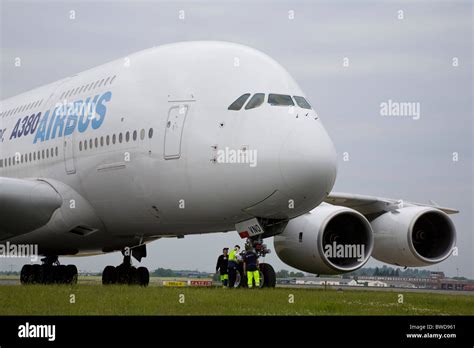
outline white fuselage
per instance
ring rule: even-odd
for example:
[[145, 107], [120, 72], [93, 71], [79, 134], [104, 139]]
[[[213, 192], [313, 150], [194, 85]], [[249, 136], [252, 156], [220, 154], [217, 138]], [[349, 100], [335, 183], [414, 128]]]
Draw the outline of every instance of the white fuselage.
[[[67, 231], [48, 234], [48, 227], [10, 238], [14, 242], [36, 242], [52, 253], [66, 245], [77, 254], [115, 250], [166, 236], [234, 230], [235, 223], [257, 216], [261, 218], [289, 219], [300, 215], [319, 205], [332, 188], [336, 174], [336, 157], [334, 147], [314, 110], [295, 107], [269, 105], [266, 100], [259, 108], [228, 110], [228, 106], [242, 94], [276, 93], [294, 96], [305, 96], [297, 84], [281, 66], [263, 53], [241, 45], [218, 42], [186, 42], [149, 49], [5, 100], [1, 104], [0, 129], [3, 139], [0, 143], [0, 177], [54, 180], [66, 185], [83, 197], [91, 206], [99, 221], [96, 232], [86, 236], [78, 236]], [[252, 166], [247, 163], [221, 163], [215, 159], [221, 150], [239, 150], [256, 151], [256, 165]], [[87, 101], [95, 112], [90, 116], [76, 108]], [[75, 102], [76, 107], [58, 109], [55, 120], [51, 120], [59, 104], [72, 106]], [[7, 114], [25, 104], [25, 110]], [[43, 158], [43, 149], [50, 154]], [[43, 119], [49, 110], [48, 120]]]

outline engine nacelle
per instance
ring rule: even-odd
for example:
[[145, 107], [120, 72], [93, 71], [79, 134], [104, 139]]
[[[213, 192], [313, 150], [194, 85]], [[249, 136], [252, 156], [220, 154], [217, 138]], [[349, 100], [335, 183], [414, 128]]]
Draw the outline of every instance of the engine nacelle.
[[[61, 182], [52, 179], [42, 178], [34, 181], [46, 186], [58, 196], [57, 201], [57, 206], [49, 210], [49, 214], [42, 224], [36, 226], [33, 230], [10, 239], [12, 243], [19, 244], [39, 244], [39, 254], [68, 255], [75, 255], [79, 250], [70, 247], [68, 243], [64, 243], [64, 237], [67, 236], [72, 241], [82, 240], [86, 243], [86, 237], [104, 228], [103, 224], [88, 201], [77, 192], [69, 186]], [[60, 239], [54, 238], [55, 235], [63, 235]], [[48, 192], [44, 188], [43, 192]]]
[[431, 265], [442, 261], [449, 257], [455, 245], [456, 235], [454, 225], [449, 217], [443, 211], [429, 207], [411, 206], [402, 208], [392, 212], [388, 212], [378, 217], [371, 222], [374, 233], [374, 248], [372, 256], [378, 260], [384, 262], [394, 265], [415, 267]]
[[306, 214], [290, 220], [284, 231], [274, 237], [274, 245], [277, 254], [282, 261], [291, 266], [306, 272], [317, 274], [335, 274], [353, 271], [363, 266], [371, 255], [373, 247], [373, 234], [371, 226], [367, 219], [361, 214], [353, 209], [327, 204], [323, 204]]

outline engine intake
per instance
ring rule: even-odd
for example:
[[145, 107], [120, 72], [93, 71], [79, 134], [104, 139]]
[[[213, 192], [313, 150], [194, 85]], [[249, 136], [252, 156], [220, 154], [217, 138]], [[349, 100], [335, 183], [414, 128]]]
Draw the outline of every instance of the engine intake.
[[324, 204], [309, 213], [290, 220], [284, 231], [274, 238], [274, 245], [277, 254], [282, 261], [293, 267], [310, 273], [321, 274], [335, 274], [353, 271], [363, 266], [370, 257], [373, 246], [373, 235], [371, 225], [363, 215], [349, 208]]
[[399, 209], [393, 212], [387, 212], [371, 222], [374, 232], [374, 238], [375, 242], [373, 256], [378, 260], [394, 265], [416, 267], [430, 265], [441, 262], [449, 257], [455, 245], [456, 237], [455, 227], [450, 218], [443, 211], [429, 207], [423, 207], [413, 206]]

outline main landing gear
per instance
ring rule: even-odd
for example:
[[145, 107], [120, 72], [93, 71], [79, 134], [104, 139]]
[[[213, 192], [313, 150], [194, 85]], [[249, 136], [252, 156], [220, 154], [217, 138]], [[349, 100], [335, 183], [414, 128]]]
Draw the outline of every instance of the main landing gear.
[[21, 284], [77, 284], [78, 273], [76, 265], [60, 265], [57, 256], [47, 256], [41, 260], [42, 264], [41, 265], [37, 264], [32, 265], [30, 264], [24, 265], [21, 271], [20, 278]]
[[135, 285], [148, 286], [149, 282], [149, 272], [147, 268], [143, 267], [137, 267], [132, 266], [131, 261], [131, 255], [124, 255], [123, 262], [122, 264], [116, 267], [112, 266], [106, 266], [102, 274], [102, 282], [104, 285], [117, 284], [124, 284]]

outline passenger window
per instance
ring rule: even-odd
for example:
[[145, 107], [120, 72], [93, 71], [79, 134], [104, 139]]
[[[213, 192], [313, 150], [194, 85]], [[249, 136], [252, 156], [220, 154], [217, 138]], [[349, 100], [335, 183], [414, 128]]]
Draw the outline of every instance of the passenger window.
[[247, 93], [242, 95], [233, 102], [228, 108], [228, 110], [240, 110], [250, 96], [250, 93]]
[[294, 106], [294, 103], [290, 95], [274, 94], [269, 94], [268, 101], [269, 105], [280, 106]]
[[293, 96], [298, 106], [305, 109], [311, 109], [311, 106], [304, 97], [298, 96]]
[[263, 93], [255, 93], [245, 107], [246, 110], [258, 107], [264, 102], [265, 94]]

